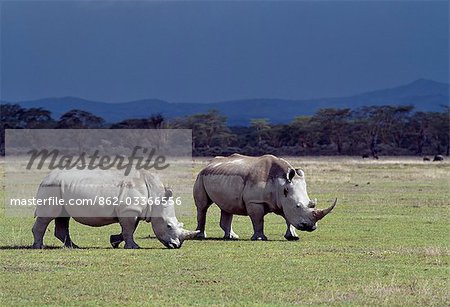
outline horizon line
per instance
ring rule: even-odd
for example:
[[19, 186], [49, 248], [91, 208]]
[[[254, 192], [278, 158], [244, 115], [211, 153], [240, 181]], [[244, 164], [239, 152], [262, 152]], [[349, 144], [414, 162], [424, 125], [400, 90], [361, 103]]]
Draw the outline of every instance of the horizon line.
[[145, 98], [126, 101], [115, 102], [107, 101], [101, 101], [94, 99], [93, 100], [77, 96], [73, 96], [69, 95], [65, 96], [54, 96], [31, 99], [19, 100], [6, 100], [0, 99], [0, 104], [19, 104], [25, 102], [32, 102], [49, 99], [77, 99], [92, 103], [115, 104], [124, 104], [145, 101], [151, 100], [154, 101], [159, 101], [170, 104], [218, 104], [228, 102], [255, 100], [272, 100], [295, 101], [306, 101], [326, 99], [331, 99], [353, 97], [374, 92], [393, 89], [404, 86], [410, 85], [417, 82], [424, 81], [450, 86], [450, 80], [447, 82], [436, 81], [432, 79], [423, 78], [419, 78], [410, 82], [395, 86], [370, 90], [349, 95], [339, 96], [326, 96], [311, 98], [288, 98], [266, 97], [238, 98], [223, 100], [199, 101], [195, 102], [189, 101], [172, 101], [159, 98]]

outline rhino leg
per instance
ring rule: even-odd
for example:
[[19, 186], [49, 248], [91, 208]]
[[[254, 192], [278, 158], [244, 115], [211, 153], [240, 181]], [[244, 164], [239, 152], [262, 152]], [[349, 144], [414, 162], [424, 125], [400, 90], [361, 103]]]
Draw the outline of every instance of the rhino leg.
[[239, 237], [232, 229], [232, 223], [233, 215], [224, 211], [225, 210], [221, 210], [221, 214], [220, 225], [224, 232], [224, 239], [228, 239], [232, 240], [235, 239], [239, 239]]
[[[115, 235], [111, 235], [110, 238], [110, 244], [111, 244], [113, 248], [118, 248], [119, 246], [124, 240], [122, 233]], [[140, 221], [139, 219], [136, 220], [135, 228], [136, 230]]]
[[54, 218], [52, 217], [36, 217], [36, 220], [33, 226], [32, 230], [34, 238], [34, 242], [32, 246], [32, 248], [38, 249], [42, 249], [44, 247], [43, 242], [43, 238], [48, 225]]
[[70, 248], [80, 248], [75, 244], [73, 243], [70, 237], [69, 230], [69, 223], [70, 217], [59, 217], [55, 219], [55, 229], [54, 233], [55, 237], [59, 239], [63, 244], [64, 242], [64, 246]]
[[111, 235], [110, 238], [110, 244], [111, 244], [113, 248], [118, 248], [119, 246], [124, 240], [122, 233], [121, 233], [117, 235]]
[[135, 249], [139, 248], [139, 247], [134, 240], [133, 236], [136, 229], [137, 222], [136, 224], [137, 217], [122, 217], [118, 219], [122, 229], [122, 235], [125, 242], [125, 244], [124, 248], [127, 249]]
[[206, 226], [206, 219], [207, 209], [209, 208], [203, 208], [201, 209], [197, 208], [197, 226], [196, 230], [200, 231], [199, 232], [196, 237], [196, 239], [205, 239], [206, 237], [205, 224]]
[[288, 241], [292, 241], [299, 240], [299, 238], [295, 231], [295, 227], [289, 223], [287, 222], [286, 221], [287, 227], [287, 228], [285, 236], [284, 236]]
[[196, 208], [197, 206], [197, 226], [196, 230], [197, 230], [201, 231], [197, 234], [196, 238], [198, 239], [202, 239], [206, 238], [205, 226], [206, 224], [206, 217], [207, 211], [210, 206], [212, 203], [203, 187], [198, 188], [198, 184], [196, 181], [195, 188], [194, 197]]
[[263, 206], [264, 205], [251, 203], [252, 204], [247, 204], [247, 211], [249, 215], [253, 225], [254, 233], [252, 237], [251, 236], [251, 240], [260, 240], [264, 241], [268, 239], [267, 238], [264, 234], [264, 219], [265, 211]]

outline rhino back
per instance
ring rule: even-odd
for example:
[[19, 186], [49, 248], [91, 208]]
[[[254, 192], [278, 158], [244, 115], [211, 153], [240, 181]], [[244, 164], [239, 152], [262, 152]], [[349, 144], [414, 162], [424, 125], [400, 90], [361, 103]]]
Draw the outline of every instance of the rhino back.
[[293, 167], [288, 162], [283, 159], [270, 155], [266, 155], [259, 157], [252, 157], [236, 154], [226, 157], [218, 157], [213, 160], [199, 173], [204, 176], [214, 175], [233, 176], [239, 176], [244, 180], [244, 184], [250, 183], [251, 184], [255, 184], [259, 182], [268, 182], [269, 180], [278, 178], [285, 177], [289, 169]]

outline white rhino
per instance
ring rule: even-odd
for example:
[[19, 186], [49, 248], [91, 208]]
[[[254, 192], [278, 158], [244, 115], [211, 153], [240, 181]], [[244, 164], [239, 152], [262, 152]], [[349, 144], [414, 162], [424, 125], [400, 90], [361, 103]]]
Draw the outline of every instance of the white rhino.
[[266, 155], [259, 157], [250, 157], [238, 154], [234, 154], [228, 157], [216, 157], [198, 174], [193, 191], [194, 198], [197, 209], [198, 234], [197, 238], [201, 239], [206, 237], [205, 228], [207, 210], [212, 203], [216, 203], [221, 210], [220, 227], [224, 230], [224, 239], [235, 239], [239, 237], [232, 231], [232, 219], [234, 214], [250, 216], [253, 225], [254, 233], [251, 240], [268, 240], [263, 231], [264, 223], [264, 217], [267, 213], [272, 212], [284, 217], [287, 225], [287, 230], [285, 236], [286, 240], [299, 240], [294, 228], [304, 231], [314, 231], [317, 227], [316, 222], [321, 219], [330, 212], [336, 204], [337, 200], [329, 208], [322, 210], [315, 209], [316, 202], [309, 199], [306, 189], [305, 175], [302, 170], [293, 168], [286, 160], [270, 155]]
[[[55, 236], [64, 243], [66, 247], [77, 247], [71, 240], [69, 232], [69, 221], [70, 217], [82, 224], [97, 227], [115, 223], [119, 223], [122, 230], [121, 234], [111, 236], [111, 244], [116, 247], [125, 240], [125, 248], [140, 248], [133, 239], [133, 235], [140, 220], [150, 222], [157, 238], [168, 248], [179, 248], [185, 239], [192, 239], [198, 232], [184, 230], [175, 215], [174, 206], [149, 204], [143, 201], [146, 200], [172, 196], [172, 191], [165, 188], [158, 178], [146, 171], [137, 171], [132, 175], [124, 176], [122, 172], [111, 170], [59, 170], [53, 171], [43, 179], [36, 196], [36, 200], [57, 199], [64, 200], [65, 205], [38, 205], [35, 212], [36, 220], [32, 230], [34, 237], [33, 248], [42, 248], [44, 234], [49, 223], [55, 219]], [[83, 205], [74, 205], [75, 200], [86, 203]]]

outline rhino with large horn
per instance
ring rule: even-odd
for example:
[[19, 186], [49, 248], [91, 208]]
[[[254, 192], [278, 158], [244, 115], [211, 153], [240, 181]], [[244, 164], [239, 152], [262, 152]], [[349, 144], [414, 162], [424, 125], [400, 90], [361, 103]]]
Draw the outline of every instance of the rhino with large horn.
[[[71, 217], [82, 224], [95, 227], [119, 223], [122, 230], [121, 234], [111, 236], [111, 244], [116, 247], [125, 240], [125, 248], [140, 248], [134, 241], [133, 235], [140, 220], [150, 222], [157, 238], [168, 248], [179, 248], [185, 239], [191, 239], [197, 235], [199, 231], [188, 231], [182, 228], [182, 224], [178, 222], [173, 205], [167, 205], [167, 201], [172, 195], [172, 191], [164, 187], [160, 180], [155, 176], [146, 171], [141, 170], [127, 176], [120, 172], [112, 170], [73, 170], [55, 170], [44, 178], [38, 190], [36, 198], [41, 202], [58, 200], [63, 203], [56, 205], [43, 205], [37, 206], [35, 214], [36, 220], [32, 230], [34, 237], [33, 248], [42, 248], [44, 234], [49, 223], [55, 219], [55, 235], [65, 246], [74, 248], [79, 247], [72, 242], [69, 232], [69, 221]], [[167, 200], [163, 206], [163, 198]], [[159, 205], [155, 205], [158, 198]]]
[[232, 219], [234, 214], [250, 216], [253, 225], [254, 233], [251, 240], [268, 240], [264, 233], [264, 217], [268, 212], [273, 212], [284, 217], [287, 225], [287, 230], [285, 236], [286, 240], [299, 240], [294, 228], [303, 231], [314, 231], [317, 227], [317, 221], [323, 218], [332, 211], [336, 204], [337, 200], [329, 208], [321, 210], [315, 208], [317, 202], [310, 199], [307, 193], [304, 172], [291, 166], [286, 160], [270, 155], [266, 155], [259, 157], [250, 157], [238, 154], [234, 154], [228, 157], [216, 157], [198, 174], [193, 191], [194, 198], [197, 209], [198, 234], [197, 238], [201, 239], [206, 237], [205, 228], [207, 210], [212, 203], [216, 203], [221, 210], [220, 225], [225, 234], [224, 239], [237, 239], [238, 235], [232, 231]]

